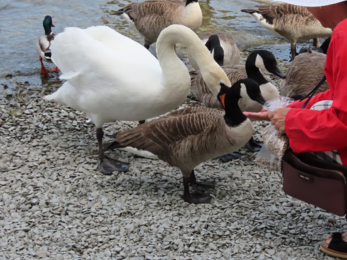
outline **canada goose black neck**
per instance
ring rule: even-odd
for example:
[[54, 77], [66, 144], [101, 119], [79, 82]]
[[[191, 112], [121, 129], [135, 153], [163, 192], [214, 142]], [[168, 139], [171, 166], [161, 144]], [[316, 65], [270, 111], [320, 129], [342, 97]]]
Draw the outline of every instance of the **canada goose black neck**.
[[205, 45], [213, 55], [215, 61], [221, 66], [223, 66], [224, 60], [224, 51], [222, 47], [221, 46], [219, 37], [216, 35], [211, 35]]
[[47, 15], [44, 19], [43, 22], [43, 26], [45, 31], [45, 35], [50, 35], [52, 31], [51, 28], [51, 27], [55, 27], [54, 26], [52, 22], [52, 17]]
[[249, 98], [262, 104], [266, 102], [261, 93], [259, 85], [257, 82], [251, 79], [247, 78], [248, 79], [243, 79], [238, 81], [230, 88], [221, 83], [221, 87], [220, 91], [218, 95], [218, 99], [224, 107], [225, 112], [224, 119], [226, 124], [230, 127], [236, 127], [245, 121], [247, 118], [243, 113], [239, 107], [238, 102], [240, 98]]
[[254, 80], [260, 85], [268, 83], [268, 82], [264, 77], [257, 66], [256, 65], [256, 60], [258, 53], [258, 51], [253, 51], [249, 56], [246, 61], [246, 69], [247, 77], [252, 79]]
[[196, 2], [198, 2], [198, 0], [187, 0], [186, 2], [186, 6], [187, 6], [191, 3]]

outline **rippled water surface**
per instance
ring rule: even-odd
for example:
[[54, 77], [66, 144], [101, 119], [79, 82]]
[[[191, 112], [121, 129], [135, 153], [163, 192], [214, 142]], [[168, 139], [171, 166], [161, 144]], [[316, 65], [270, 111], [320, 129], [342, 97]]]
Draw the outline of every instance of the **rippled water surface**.
[[[45, 15], [52, 15], [55, 33], [61, 32], [65, 27], [76, 26], [81, 28], [105, 24], [143, 44], [143, 38], [121, 18], [117, 16], [110, 15], [110, 11], [118, 9], [132, 2], [140, 2], [144, 0], [118, 0], [114, 1], [96, 0], [71, 0], [67, 1], [39, 0], [0, 0], [0, 91], [15, 91], [19, 81], [33, 87], [43, 87], [51, 82], [57, 82], [58, 73], [51, 73], [50, 78], [40, 77], [40, 63], [35, 50], [35, 43], [38, 37], [44, 33], [42, 22]], [[257, 2], [249, 0], [199, 0], [204, 18], [200, 31], [208, 31], [212, 32], [221, 31], [230, 32], [241, 50], [257, 48], [262, 48], [272, 51], [279, 59], [289, 59], [289, 44], [275, 37], [256, 23], [254, 19], [249, 15], [241, 12], [240, 9], [247, 8], [254, 8]], [[44, 64], [49, 68], [54, 64]]]

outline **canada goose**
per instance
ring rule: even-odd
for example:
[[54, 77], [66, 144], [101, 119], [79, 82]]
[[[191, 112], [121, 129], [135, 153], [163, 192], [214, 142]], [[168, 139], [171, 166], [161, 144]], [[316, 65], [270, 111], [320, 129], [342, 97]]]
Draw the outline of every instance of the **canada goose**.
[[306, 41], [313, 38], [316, 38], [314, 42], [315, 47], [319, 47], [318, 37], [329, 37], [332, 33], [331, 29], [323, 27], [321, 24], [305, 7], [288, 4], [278, 4], [274, 5], [259, 5], [256, 10], [254, 9], [244, 9], [240, 11], [251, 14], [264, 28], [268, 30], [276, 36], [282, 37], [291, 43], [291, 52], [292, 56], [290, 60], [294, 60], [296, 53], [296, 43]]
[[[282, 80], [280, 84], [280, 91], [281, 95], [291, 97], [298, 99], [303, 97], [307, 95], [320, 81], [324, 75], [324, 68], [327, 55], [313, 51], [298, 55], [295, 59], [290, 65], [288, 70], [286, 79]], [[316, 93], [323, 92], [329, 88], [327, 81], [326, 80]]]
[[136, 28], [140, 34], [144, 35], [145, 41], [144, 46], [148, 49], [151, 44], [157, 41], [157, 39], [161, 31], [166, 27], [172, 24], [179, 24], [187, 26], [194, 31], [198, 30], [202, 23], [202, 12], [198, 0], [188, 0], [185, 2], [178, 0], [146, 0], [148, 1], [137, 3], [132, 3], [112, 14], [123, 16], [128, 23]]
[[[260, 69], [267, 71], [282, 78], [287, 76], [278, 68], [276, 59], [272, 53], [264, 50], [255, 50], [248, 57], [245, 66], [241, 65], [227, 66], [222, 67], [225, 72], [232, 83], [248, 77], [256, 81], [260, 86], [263, 97], [268, 100], [278, 97], [279, 95], [277, 88], [272, 84], [270, 79], [264, 76], [260, 71]], [[222, 107], [217, 99], [206, 85], [200, 71], [190, 71], [191, 79], [191, 90], [192, 94], [206, 106], [213, 108], [218, 108], [222, 109]], [[257, 112], [261, 111], [262, 107], [258, 102], [250, 101], [252, 100], [240, 99], [239, 104], [241, 111]]]
[[[236, 82], [238, 80], [246, 78], [250, 78], [254, 80], [259, 84], [262, 95], [266, 101], [270, 100], [279, 96], [279, 93], [276, 87], [272, 84], [270, 79], [264, 77], [259, 69], [265, 70], [274, 74], [282, 78], [285, 78], [285, 74], [278, 68], [276, 59], [272, 53], [264, 50], [258, 50], [252, 52], [248, 57], [245, 66], [241, 65], [227, 66], [222, 67], [225, 72], [232, 83]], [[207, 107], [223, 109], [216, 97], [208, 88], [199, 70], [190, 72], [191, 78], [191, 93]], [[262, 109], [262, 105], [249, 99], [243, 99], [239, 100], [240, 111], [255, 112], [260, 112]], [[256, 152], [260, 150], [261, 146], [251, 138], [250, 142], [247, 145], [247, 149], [252, 152]], [[231, 154], [220, 158], [224, 163], [238, 157], [237, 155]]]
[[[221, 66], [236, 65], [240, 63], [241, 58], [239, 50], [230, 34], [224, 33], [220, 33], [212, 34], [207, 32], [203, 32], [198, 34], [198, 35], [201, 40], [206, 46], [212, 54], [216, 62]], [[188, 52], [189, 61], [192, 66], [197, 71], [199, 68], [196, 62], [190, 53]]]
[[114, 171], [128, 171], [128, 165], [113, 159], [106, 157], [102, 148], [102, 142], [103, 134], [102, 125], [107, 122], [112, 122], [116, 120], [137, 121], [154, 117], [170, 111], [181, 105], [188, 95], [190, 86], [190, 77], [187, 68], [177, 56], [174, 50], [175, 43], [184, 44], [192, 52], [200, 67], [205, 80], [213, 93], [218, 94], [222, 84], [231, 87], [230, 81], [224, 72], [214, 60], [208, 50], [192, 30], [182, 25], [172, 25], [162, 31], [158, 39], [157, 48], [158, 60], [140, 44], [124, 36], [105, 26], [90, 27], [86, 29], [72, 28], [67, 28], [64, 32], [57, 35], [51, 47], [53, 55], [52, 59], [60, 68], [62, 72], [61, 79], [68, 80], [54, 93], [43, 98], [54, 101], [71, 107], [77, 110], [86, 112], [88, 116], [97, 127], [96, 134], [99, 146], [98, 170], [104, 174], [110, 174]]
[[217, 95], [219, 100], [223, 106], [224, 110], [213, 109], [202, 107], [190, 107], [178, 110], [160, 118], [146, 123], [132, 129], [118, 133], [114, 141], [109, 144], [108, 149], [123, 148], [128, 151], [151, 158], [158, 158], [180, 169], [183, 175], [184, 191], [183, 199], [190, 203], [207, 203], [211, 201], [211, 196], [205, 193], [197, 192], [190, 193], [189, 188], [189, 183], [193, 186], [200, 185], [195, 181], [194, 168], [201, 163], [221, 155], [235, 151], [242, 147], [251, 137], [253, 132], [253, 126], [249, 119], [243, 114], [238, 105], [239, 98], [252, 99], [263, 104], [266, 102], [261, 95], [258, 83], [250, 79], [244, 79], [237, 82], [230, 88], [222, 84], [219, 93]]
[[[36, 49], [38, 56], [39, 54], [39, 59], [41, 63], [41, 69], [40, 74], [48, 74], [48, 72], [43, 63], [42, 60], [52, 63], [51, 56], [51, 51], [50, 49], [51, 43], [54, 38], [54, 34], [51, 29], [51, 27], [55, 27], [54, 26], [52, 22], [52, 17], [47, 15], [44, 19], [43, 22], [43, 26], [45, 31], [45, 35], [40, 36], [36, 43]], [[58, 71], [60, 70], [56, 67], [54, 68], [50, 68], [50, 70], [48, 71], [55, 72], [53, 71]]]

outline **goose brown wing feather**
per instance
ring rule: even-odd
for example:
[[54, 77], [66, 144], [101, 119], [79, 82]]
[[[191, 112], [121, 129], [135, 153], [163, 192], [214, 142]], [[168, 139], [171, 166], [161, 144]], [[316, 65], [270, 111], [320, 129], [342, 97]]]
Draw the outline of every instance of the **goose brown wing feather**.
[[[325, 54], [314, 52], [311, 53], [307, 53], [301, 54], [296, 57], [291, 64], [287, 73], [286, 79], [282, 80], [280, 86], [280, 92], [283, 96], [306, 95], [317, 85], [324, 75], [324, 67], [326, 58]], [[323, 92], [329, 88], [327, 81], [318, 89], [317, 93]]]
[[[200, 101], [207, 107], [223, 109], [222, 105], [221, 105], [216, 96], [215, 97], [204, 81], [200, 71], [190, 71], [191, 81], [191, 93]], [[235, 83], [241, 79], [247, 78], [247, 74], [244, 65], [234, 65], [232, 66], [222, 66], [223, 69], [226, 73], [231, 82], [231, 85]]]
[[151, 16], [156, 15], [161, 16], [165, 15], [172, 10], [177, 8], [180, 6], [184, 6], [184, 2], [176, 0], [171, 1], [167, 0], [149, 0], [144, 2], [138, 3], [134, 3], [130, 4], [116, 12], [115, 14], [121, 14], [124, 12], [128, 14], [135, 23], [136, 25], [141, 17], [142, 17], [150, 15]]
[[186, 108], [172, 113], [156, 120], [154, 120], [139, 126], [133, 129], [121, 132], [117, 134], [116, 141], [123, 146], [130, 146], [142, 150], [146, 150], [157, 155], [161, 159], [168, 161], [168, 153], [170, 153], [170, 149], [186, 139], [199, 135], [207, 134], [215, 125], [210, 122], [213, 118], [220, 117], [224, 112], [222, 111], [210, 109], [202, 107], [194, 107], [192, 108]]
[[288, 15], [299, 15], [305, 17], [313, 17], [313, 16], [305, 7], [297, 6], [289, 4], [279, 4], [277, 5], [259, 5], [258, 8], [258, 12], [265, 18], [268, 23], [273, 24], [274, 20], [282, 17]]

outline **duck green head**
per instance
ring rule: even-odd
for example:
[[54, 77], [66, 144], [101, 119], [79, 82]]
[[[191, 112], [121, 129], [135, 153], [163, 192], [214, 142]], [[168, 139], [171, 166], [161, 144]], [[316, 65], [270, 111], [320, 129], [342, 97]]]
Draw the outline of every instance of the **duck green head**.
[[45, 35], [49, 35], [52, 32], [51, 27], [55, 27], [52, 22], [52, 17], [48, 15], [44, 18], [43, 22], [43, 26], [45, 30]]

